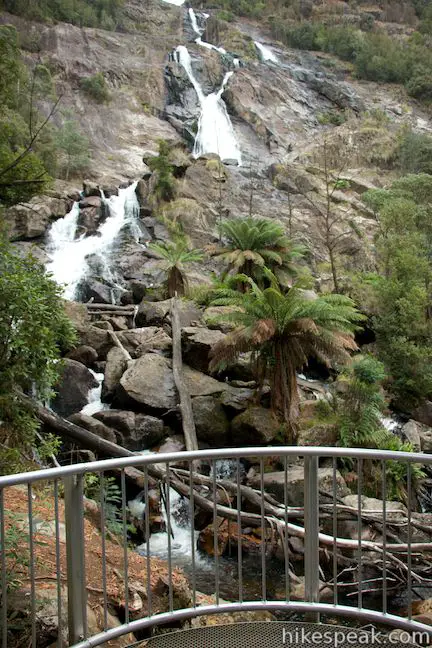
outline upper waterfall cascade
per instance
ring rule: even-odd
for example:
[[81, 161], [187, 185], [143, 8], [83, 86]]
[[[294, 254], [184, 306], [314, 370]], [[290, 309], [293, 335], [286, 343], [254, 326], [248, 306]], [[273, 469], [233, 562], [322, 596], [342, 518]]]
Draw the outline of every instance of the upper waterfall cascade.
[[[219, 91], [206, 96], [192, 69], [192, 61], [189, 52], [185, 46], [181, 45], [176, 50], [179, 63], [183, 66], [197, 94], [200, 103], [201, 109], [198, 125], [198, 130], [195, 141], [193, 154], [197, 158], [207, 153], [217, 153], [222, 160], [236, 160], [240, 166], [242, 161], [240, 148], [224, 101], [222, 96], [227, 84], [233, 73], [232, 71], [226, 73]], [[201, 38], [202, 31], [200, 30], [195, 12], [191, 7], [188, 11], [192, 26], [197, 36], [196, 43], [206, 48], [214, 49], [223, 54], [225, 50], [205, 42]]]
[[257, 41], [253, 41], [256, 47], [259, 51], [263, 62], [265, 62], [269, 61], [277, 64], [279, 61], [277, 57], [271, 49], [261, 43]]
[[109, 211], [109, 216], [99, 227], [95, 235], [76, 238], [79, 213], [79, 204], [75, 203], [70, 212], [63, 218], [55, 222], [49, 233], [49, 247], [50, 261], [47, 266], [47, 271], [52, 273], [54, 280], [59, 284], [64, 285], [64, 298], [71, 300], [75, 297], [79, 283], [86, 275], [89, 269], [87, 259], [91, 255], [97, 255], [100, 259], [104, 276], [107, 280], [112, 280], [112, 276], [107, 259], [111, 251], [112, 245], [115, 241], [122, 227], [129, 224], [135, 237], [136, 235], [136, 218], [139, 213], [139, 206], [135, 191], [137, 184], [136, 182], [125, 189], [120, 189], [118, 196], [113, 196], [104, 201]]

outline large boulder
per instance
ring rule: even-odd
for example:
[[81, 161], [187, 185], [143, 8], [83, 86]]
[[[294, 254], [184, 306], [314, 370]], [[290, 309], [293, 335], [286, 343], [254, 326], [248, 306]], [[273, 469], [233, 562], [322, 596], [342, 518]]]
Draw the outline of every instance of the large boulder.
[[192, 399], [192, 406], [197, 435], [198, 440], [206, 442], [212, 447], [225, 447], [229, 434], [230, 424], [224, 409], [220, 401], [212, 396], [200, 396]]
[[244, 446], [267, 445], [274, 441], [280, 432], [281, 424], [272, 414], [269, 410], [261, 407], [251, 407], [234, 418], [232, 422], [232, 442], [237, 446]]
[[[305, 481], [304, 470], [304, 466], [290, 465], [287, 471], [287, 486], [286, 491], [288, 504], [292, 506], [304, 506], [304, 501]], [[265, 491], [274, 495], [281, 503], [284, 502], [285, 492], [285, 471], [272, 472], [264, 473], [263, 478], [264, 487]], [[318, 468], [318, 479], [319, 491], [332, 494], [333, 490], [333, 468]], [[348, 496], [350, 491], [339, 471], [336, 471], [336, 496], [340, 498]], [[256, 488], [260, 488], [261, 482], [261, 476], [257, 475], [250, 480], [250, 485]], [[321, 494], [322, 502], [328, 504], [329, 499]]]
[[115, 403], [121, 406], [135, 405], [151, 412], [163, 412], [175, 408], [178, 400], [174, 383], [171, 361], [157, 354], [147, 353], [138, 358], [127, 370], [122, 376], [119, 387], [115, 396]]
[[221, 394], [226, 391], [229, 391], [233, 389], [228, 385], [185, 365], [183, 368], [184, 380], [191, 397]]
[[105, 284], [93, 278], [89, 277], [80, 282], [78, 289], [79, 297], [85, 302], [93, 300], [97, 303], [108, 304], [112, 304], [112, 288]]
[[90, 346], [97, 352], [99, 360], [105, 360], [109, 351], [114, 345], [108, 331], [96, 326], [93, 326], [81, 326], [77, 329], [79, 338], [82, 345]]
[[33, 239], [44, 236], [52, 220], [65, 216], [68, 211], [68, 201], [46, 196], [39, 196], [31, 199], [28, 203], [15, 205], [5, 210], [5, 222], [7, 223], [9, 231], [9, 237], [11, 241], [19, 241]]
[[123, 351], [119, 347], [114, 347], [108, 352], [104, 375], [104, 380], [102, 386], [102, 400], [109, 403], [112, 399], [120, 383], [122, 377], [128, 367], [128, 362]]
[[412, 412], [412, 418], [421, 423], [427, 426], [432, 427], [432, 401], [425, 401]]
[[66, 417], [81, 411], [88, 402], [88, 396], [90, 390], [97, 387], [98, 383], [93, 374], [86, 366], [74, 360], [65, 359], [62, 374], [59, 381], [55, 387], [56, 395], [51, 404], [53, 410], [61, 416]]
[[190, 366], [202, 372], [207, 373], [209, 368], [210, 356], [211, 351], [214, 346], [225, 338], [225, 334], [218, 330], [213, 330], [203, 327], [185, 327], [182, 331], [182, 350], [184, 361]]
[[97, 360], [98, 356], [97, 352], [92, 347], [85, 345], [81, 345], [74, 349], [69, 352], [66, 357], [72, 360], [82, 363], [88, 367], [92, 367]]
[[147, 415], [129, 411], [117, 410], [105, 410], [95, 414], [95, 418], [102, 422], [107, 426], [115, 430], [118, 444], [132, 451], [139, 451], [153, 447], [165, 438], [164, 425], [160, 419]]
[[[153, 302], [143, 301], [139, 307], [135, 320], [137, 326], [161, 326], [169, 320], [171, 305], [171, 300]], [[182, 300], [178, 304], [179, 319], [181, 327], [187, 327], [201, 319], [201, 312], [197, 306], [192, 301]]]
[[118, 333], [118, 337], [122, 344], [133, 357], [139, 357], [151, 351], [168, 351], [172, 345], [172, 340], [162, 328], [152, 326], [144, 328], [138, 328], [125, 331]]
[[337, 444], [338, 436], [337, 430], [334, 425], [322, 423], [323, 424], [318, 424], [306, 429], [302, 429], [298, 432], [297, 441], [297, 446], [314, 446], [333, 447]]
[[413, 447], [414, 451], [419, 452], [432, 453], [432, 428], [425, 425], [414, 420], [409, 420], [402, 428], [402, 433]]
[[80, 412], [70, 416], [68, 420], [77, 425], [100, 437], [105, 440], [115, 443], [117, 443], [117, 439], [115, 431], [103, 423], [92, 416], [88, 416]]

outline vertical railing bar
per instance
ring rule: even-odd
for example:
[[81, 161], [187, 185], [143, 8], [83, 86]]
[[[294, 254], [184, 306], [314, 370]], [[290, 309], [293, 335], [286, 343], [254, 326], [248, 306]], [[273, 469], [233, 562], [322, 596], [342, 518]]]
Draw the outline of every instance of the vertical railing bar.
[[338, 606], [338, 571], [337, 554], [338, 550], [337, 545], [338, 512], [337, 505], [337, 461], [335, 457], [333, 457], [332, 466], [333, 470], [332, 481], [333, 518], [333, 587], [334, 605]]
[[284, 522], [285, 526], [284, 541], [285, 545], [284, 549], [285, 567], [285, 587], [286, 601], [289, 602], [290, 600], [290, 574], [289, 549], [288, 526], [288, 460], [286, 454], [284, 457]]
[[128, 535], [127, 530], [126, 501], [126, 487], [125, 472], [123, 468], [121, 471], [121, 493], [122, 515], [123, 546], [123, 561], [124, 581], [125, 603], [125, 623], [128, 624], [130, 615], [129, 608], [129, 596], [128, 573]]
[[4, 490], [0, 488], [0, 533], [1, 565], [1, 584], [2, 586], [1, 593], [2, 611], [1, 609], [2, 631], [2, 648], [7, 648], [7, 636], [8, 632], [7, 619], [7, 586], [6, 563], [6, 535], [5, 524], [4, 501]]
[[57, 640], [58, 648], [62, 648], [63, 644], [62, 635], [62, 606], [61, 571], [60, 537], [59, 512], [58, 479], [55, 479], [53, 484], [54, 492], [54, 503], [55, 525], [55, 551], [56, 555], [57, 593], [57, 603], [58, 625], [58, 638]]
[[383, 550], [383, 586], [382, 590], [383, 594], [382, 606], [383, 614], [387, 615], [387, 516], [387, 494], [386, 471], [386, 463], [384, 459], [382, 462], [382, 486], [383, 508], [382, 514], [383, 514], [382, 534], [383, 538], [382, 540]]
[[195, 539], [195, 510], [194, 489], [193, 476], [194, 468], [194, 464], [193, 459], [190, 464], [189, 481], [189, 486], [190, 490], [189, 495], [189, 508], [190, 514], [191, 536], [191, 548], [192, 570], [192, 597], [193, 607], [196, 608], [196, 570]]
[[173, 592], [172, 569], [172, 544], [171, 540], [172, 536], [171, 513], [170, 506], [170, 464], [168, 461], [166, 464], [166, 511], [168, 523], [168, 527], [167, 531], [168, 537], [168, 568], [169, 590], [169, 611], [173, 613]]
[[148, 467], [144, 466], [143, 470], [144, 474], [144, 493], [145, 515], [145, 527], [146, 549], [146, 559], [147, 581], [147, 597], [148, 617], [152, 617], [152, 600], [151, 577], [151, 566], [150, 535], [150, 520], [149, 499], [148, 488], [149, 484], [148, 473]]
[[357, 522], [358, 544], [358, 608], [361, 609], [363, 604], [362, 579], [363, 575], [362, 564], [362, 474], [363, 464], [362, 459], [358, 458], [358, 490], [357, 494], [358, 506], [358, 518]]
[[214, 459], [211, 462], [212, 473], [213, 493], [213, 524], [214, 538], [213, 536], [214, 544], [215, 572], [215, 600], [217, 607], [219, 604], [219, 589], [220, 585], [219, 576], [219, 555], [218, 538], [217, 515], [217, 493], [216, 470], [216, 463]]
[[407, 492], [408, 524], [408, 535], [407, 539], [408, 545], [407, 559], [408, 577], [408, 581], [407, 585], [408, 589], [408, 618], [410, 622], [412, 619], [412, 563], [412, 523], [411, 525], [412, 517], [412, 467], [410, 462], [407, 462]]
[[107, 587], [106, 560], [106, 500], [105, 477], [104, 472], [102, 471], [99, 478], [100, 490], [100, 500], [101, 522], [101, 529], [102, 571], [103, 610], [103, 628], [105, 632], [108, 627], [108, 610]]
[[[318, 456], [308, 456], [304, 458], [305, 483], [304, 504], [305, 548], [305, 589], [306, 601], [310, 603], [315, 603], [319, 602], [319, 503], [318, 480], [318, 470], [319, 460]], [[312, 612], [307, 614], [305, 618], [308, 622], [319, 623], [320, 616], [319, 613]]]
[[240, 460], [238, 457], [236, 461], [237, 475], [237, 499], [236, 503], [237, 507], [237, 516], [238, 538], [237, 556], [238, 562], [238, 576], [239, 598], [239, 603], [243, 603], [243, 584], [242, 561], [242, 532], [241, 509], [240, 466]]
[[261, 565], [262, 587], [262, 601], [266, 601], [267, 597], [266, 568], [266, 525], [265, 518], [264, 495], [264, 461], [262, 457], [260, 460], [260, 484], [261, 506]]
[[69, 643], [73, 645], [87, 638], [87, 597], [85, 563], [85, 544], [83, 498], [83, 488], [84, 484], [82, 474], [64, 478], [65, 496], [66, 551], [68, 597], [68, 623]]
[[29, 483], [27, 487], [28, 503], [28, 515], [29, 537], [29, 549], [30, 555], [29, 568], [29, 572], [31, 584], [31, 617], [32, 639], [31, 643], [32, 647], [36, 648], [36, 643], [37, 639], [36, 632], [36, 594], [35, 571], [34, 541], [33, 516], [32, 485]]

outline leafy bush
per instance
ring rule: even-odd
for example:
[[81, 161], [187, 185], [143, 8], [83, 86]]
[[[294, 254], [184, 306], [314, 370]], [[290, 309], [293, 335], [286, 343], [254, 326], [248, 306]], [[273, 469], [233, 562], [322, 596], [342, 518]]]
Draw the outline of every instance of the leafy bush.
[[170, 148], [167, 142], [163, 140], [159, 140], [159, 147], [158, 156], [150, 159], [148, 164], [152, 171], [156, 172], [157, 176], [156, 178], [155, 193], [158, 200], [167, 201], [175, 199], [176, 189], [175, 179], [173, 173], [173, 167], [169, 161]]
[[97, 102], [100, 103], [107, 103], [110, 99], [110, 95], [107, 84], [103, 75], [101, 72], [100, 72], [92, 76], [84, 78], [80, 80], [80, 87], [82, 91]]
[[227, 10], [221, 10], [217, 12], [217, 18], [224, 21], [229, 22], [233, 22], [234, 20], [234, 15], [231, 11]]
[[115, 29], [121, 17], [121, 9], [123, 5], [123, 0], [30, 0], [0, 0], [0, 9], [34, 20], [47, 21], [57, 20], [71, 23], [79, 26], [98, 27], [105, 29]]
[[432, 174], [432, 137], [425, 134], [409, 131], [402, 136], [398, 152], [399, 165], [403, 173], [423, 173]]
[[317, 118], [318, 122], [322, 125], [332, 125], [339, 126], [346, 122], [346, 117], [343, 112], [339, 112], [335, 110], [329, 110], [322, 113], [318, 113]]

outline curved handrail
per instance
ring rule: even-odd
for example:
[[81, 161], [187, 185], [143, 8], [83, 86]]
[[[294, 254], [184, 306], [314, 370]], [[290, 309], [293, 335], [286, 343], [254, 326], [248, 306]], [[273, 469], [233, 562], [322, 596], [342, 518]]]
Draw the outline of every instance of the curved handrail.
[[[334, 538], [319, 531], [318, 458], [333, 458], [333, 501], [336, 506], [336, 458], [349, 458], [358, 460], [360, 467], [362, 460], [393, 461], [415, 464], [432, 465], [432, 455], [370, 449], [319, 447], [283, 446], [214, 449], [189, 452], [149, 453], [48, 469], [0, 477], [0, 539], [5, 537], [4, 489], [10, 487], [27, 484], [30, 502], [31, 485], [43, 481], [53, 481], [58, 499], [58, 485], [63, 482], [65, 486], [65, 493], [68, 587], [68, 596], [71, 602], [69, 626], [71, 644], [77, 648], [92, 648], [129, 633], [164, 624], [186, 620], [197, 616], [248, 611], [293, 611], [317, 615], [321, 613], [387, 625], [413, 632], [426, 632], [432, 637], [432, 627], [406, 618], [387, 613], [386, 606], [381, 612], [363, 607], [361, 595], [357, 608], [338, 604], [337, 579], [335, 588], [336, 594], [333, 604], [319, 603], [319, 544], [332, 544]], [[148, 503], [148, 476], [170, 483], [170, 469], [172, 464], [188, 462], [189, 467], [205, 461], [214, 466], [216, 461], [225, 459], [236, 460], [239, 470], [240, 459], [255, 458], [261, 465], [261, 490], [263, 490], [263, 458], [276, 456], [287, 466], [287, 457], [300, 457], [305, 459], [304, 482], [304, 504], [303, 508], [305, 548], [305, 601], [268, 600], [264, 593], [261, 601], [243, 601], [240, 597], [238, 602], [218, 604], [218, 593], [215, 604], [197, 607], [195, 597], [190, 608], [174, 610], [171, 601], [169, 612], [156, 614], [150, 609], [147, 617], [130, 622], [127, 616], [124, 624], [79, 641], [85, 634], [85, 541], [83, 535], [83, 477], [90, 472], [103, 474], [112, 470], [121, 470], [124, 483], [124, 469], [134, 467], [143, 469], [146, 498]], [[410, 572], [412, 552], [422, 550], [429, 543], [412, 543], [409, 511], [408, 516], [408, 545], [406, 569], [408, 591], [412, 585]], [[299, 528], [288, 522], [288, 503], [287, 494], [288, 484], [286, 471], [283, 486], [285, 494], [284, 502], [279, 505], [285, 512], [285, 533], [295, 535]], [[383, 554], [383, 602], [386, 597], [386, 550], [401, 550], [401, 546], [383, 542], [379, 549]], [[374, 543], [362, 539], [359, 534], [357, 566], [361, 569], [361, 550], [377, 550]], [[339, 546], [352, 550], [355, 541], [338, 538]], [[4, 551], [1, 560], [1, 568], [3, 592], [6, 582]], [[58, 516], [56, 522], [56, 549], [60, 560]], [[266, 528], [263, 508], [260, 515], [250, 513], [261, 520], [257, 525]], [[101, 507], [102, 535], [104, 544], [106, 532], [104, 528], [105, 511]], [[359, 518], [361, 522], [361, 485], [358, 481]], [[151, 536], [146, 518], [145, 535], [151, 546]], [[122, 493], [123, 526], [125, 524], [125, 497]], [[262, 550], [262, 567], [265, 571], [265, 541]], [[407, 469], [407, 481], [411, 490], [411, 469]], [[213, 519], [216, 519], [216, 498], [213, 498]], [[172, 558], [168, 547], [168, 574], [170, 570]], [[212, 481], [215, 490], [218, 479], [214, 470]], [[29, 503], [29, 528], [32, 529], [31, 507]], [[383, 511], [383, 526], [387, 522], [385, 505]], [[125, 566], [125, 589], [127, 590], [127, 570]], [[168, 521], [168, 538], [172, 522]], [[219, 568], [215, 557], [215, 574]], [[124, 527], [124, 542], [128, 538]], [[2, 616], [5, 621], [5, 610], [3, 605]], [[103, 559], [106, 579], [105, 553]], [[193, 487], [190, 491], [184, 495], [189, 498]], [[191, 499], [192, 515], [193, 520], [193, 499]], [[105, 591], [104, 610], [107, 604]], [[237, 489], [240, 485], [238, 472]]]
[[420, 633], [432, 638], [432, 627], [423, 623], [408, 620], [394, 615], [381, 613], [373, 610], [361, 609], [347, 606], [318, 603], [275, 601], [257, 601], [241, 603], [226, 603], [219, 605], [211, 605], [179, 610], [169, 613], [164, 613], [148, 618], [141, 619], [107, 630], [76, 644], [70, 648], [95, 648], [107, 642], [131, 633], [165, 624], [190, 620], [195, 617], [225, 613], [232, 614], [236, 612], [298, 612], [303, 614], [314, 613], [345, 618], [352, 618], [365, 623], [375, 623], [407, 631], [411, 633]]
[[33, 483], [44, 480], [52, 480], [77, 475], [82, 475], [89, 472], [102, 472], [130, 467], [142, 467], [156, 464], [158, 465], [186, 461], [230, 459], [254, 457], [288, 456], [301, 457], [370, 459], [387, 461], [391, 460], [411, 463], [432, 464], [432, 454], [414, 453], [405, 452], [357, 448], [300, 446], [260, 446], [257, 447], [213, 449], [166, 453], [154, 453], [138, 454], [134, 456], [117, 458], [53, 468], [2, 476], [0, 478], [0, 488]]

